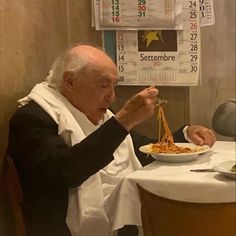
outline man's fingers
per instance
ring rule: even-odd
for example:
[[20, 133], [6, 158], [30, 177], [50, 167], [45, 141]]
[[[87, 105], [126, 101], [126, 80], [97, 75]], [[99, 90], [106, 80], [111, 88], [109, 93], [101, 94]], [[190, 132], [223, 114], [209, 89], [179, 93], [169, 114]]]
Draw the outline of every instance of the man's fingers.
[[190, 136], [192, 141], [196, 144], [199, 145], [204, 145], [204, 139], [196, 133], [197, 134], [193, 134], [192, 137]]
[[208, 146], [212, 147], [216, 140], [215, 141], [215, 136], [213, 132], [214, 131], [212, 131], [208, 129], [204, 131], [203, 136], [204, 144], [208, 145]]
[[144, 97], [149, 98], [156, 97], [158, 94], [158, 89], [157, 89], [154, 87], [150, 87], [146, 89], [144, 89], [144, 90], [140, 92]]

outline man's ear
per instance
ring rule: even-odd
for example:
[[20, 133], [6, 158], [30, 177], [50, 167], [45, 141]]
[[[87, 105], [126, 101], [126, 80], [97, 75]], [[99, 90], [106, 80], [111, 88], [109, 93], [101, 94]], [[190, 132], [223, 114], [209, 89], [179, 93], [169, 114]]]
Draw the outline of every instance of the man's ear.
[[67, 89], [72, 89], [74, 87], [73, 72], [67, 71], [66, 70], [63, 74], [63, 80], [64, 84]]

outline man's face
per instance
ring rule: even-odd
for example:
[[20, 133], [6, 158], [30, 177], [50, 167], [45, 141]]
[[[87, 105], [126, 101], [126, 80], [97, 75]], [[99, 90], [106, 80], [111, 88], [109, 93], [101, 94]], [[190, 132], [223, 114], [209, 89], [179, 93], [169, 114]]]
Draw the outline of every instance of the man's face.
[[114, 89], [117, 79], [117, 72], [116, 67], [110, 60], [106, 63], [96, 63], [96, 65], [90, 65], [85, 69], [79, 73], [78, 78], [74, 82], [73, 87], [70, 98], [70, 102], [80, 111], [87, 115], [88, 119], [94, 124], [96, 124], [103, 119], [104, 115], [106, 111], [115, 100], [115, 93]]

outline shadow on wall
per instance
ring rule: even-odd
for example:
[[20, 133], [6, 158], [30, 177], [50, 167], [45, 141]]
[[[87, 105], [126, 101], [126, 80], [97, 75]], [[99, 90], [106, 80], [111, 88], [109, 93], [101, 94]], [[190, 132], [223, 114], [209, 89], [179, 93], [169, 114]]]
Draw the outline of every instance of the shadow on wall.
[[[10, 119], [12, 115], [16, 110], [18, 105], [17, 104], [17, 100], [25, 96], [26, 94], [26, 92], [20, 92], [22, 93], [17, 93], [10, 95], [4, 94], [0, 94], [0, 101], [5, 101], [5, 102], [1, 104], [0, 111], [1, 116], [0, 117], [0, 127], [1, 133], [0, 152], [0, 171], [2, 170], [2, 166], [3, 158], [5, 154], [7, 146], [8, 138], [8, 124]], [[31, 89], [26, 89], [29, 90]]]
[[6, 196], [6, 191], [4, 188], [2, 177], [0, 177], [0, 235], [3, 236], [11, 236], [16, 235], [16, 232], [14, 230], [15, 225], [13, 217], [11, 213], [10, 207]]

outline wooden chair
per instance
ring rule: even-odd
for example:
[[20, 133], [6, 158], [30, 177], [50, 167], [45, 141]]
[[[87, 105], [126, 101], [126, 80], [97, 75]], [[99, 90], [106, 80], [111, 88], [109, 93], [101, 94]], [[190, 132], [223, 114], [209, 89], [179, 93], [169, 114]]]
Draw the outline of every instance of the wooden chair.
[[151, 193], [139, 186], [138, 185], [141, 202], [141, 211], [144, 234], [146, 236], [225, 236], [236, 236], [236, 203], [194, 203], [172, 200], [155, 195]]
[[4, 189], [6, 190], [9, 203], [15, 223], [15, 226], [16, 236], [24, 236], [26, 235], [25, 231], [25, 227], [24, 223], [23, 216], [20, 205], [23, 201], [23, 194], [18, 176], [13, 160], [8, 156], [6, 156], [4, 160], [2, 171], [3, 173], [3, 179]]

